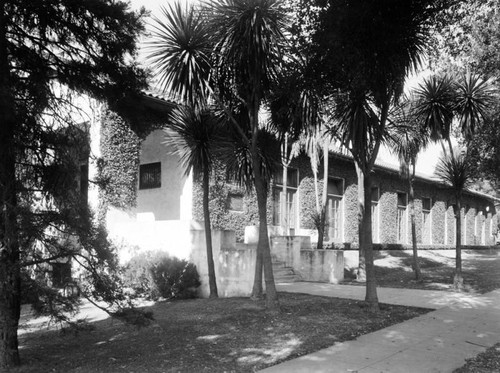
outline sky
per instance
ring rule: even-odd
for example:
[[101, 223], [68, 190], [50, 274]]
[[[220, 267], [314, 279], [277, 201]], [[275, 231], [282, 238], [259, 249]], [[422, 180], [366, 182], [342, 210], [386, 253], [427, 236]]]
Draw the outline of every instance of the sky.
[[[420, 154], [417, 160], [417, 172], [429, 175], [429, 176], [433, 174], [442, 147], [438, 144], [431, 144], [427, 149]], [[175, 1], [176, 0], [131, 0], [132, 8], [137, 10], [142, 6], [151, 11], [151, 16], [157, 16], [161, 18], [160, 11], [161, 6], [164, 6]], [[379, 155], [379, 159], [384, 162], [397, 165], [398, 161], [396, 157], [390, 153], [388, 149], [382, 148]], [[418, 75], [410, 77], [407, 81], [407, 88], [415, 87], [422, 78], [422, 76], [429, 75], [429, 71], [421, 71]], [[185, 3], [190, 3], [186, 0], [185, 0]]]

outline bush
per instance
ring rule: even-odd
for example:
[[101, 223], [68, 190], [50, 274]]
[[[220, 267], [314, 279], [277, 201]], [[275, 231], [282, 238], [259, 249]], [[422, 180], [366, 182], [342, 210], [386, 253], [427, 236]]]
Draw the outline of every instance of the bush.
[[161, 297], [168, 299], [184, 299], [196, 297], [196, 288], [200, 286], [199, 275], [196, 268], [193, 264], [175, 257], [170, 257], [164, 253], [150, 253], [152, 252], [138, 255], [130, 260], [124, 273], [124, 281], [125, 285], [133, 289], [137, 294], [141, 294], [147, 298], [155, 300]]

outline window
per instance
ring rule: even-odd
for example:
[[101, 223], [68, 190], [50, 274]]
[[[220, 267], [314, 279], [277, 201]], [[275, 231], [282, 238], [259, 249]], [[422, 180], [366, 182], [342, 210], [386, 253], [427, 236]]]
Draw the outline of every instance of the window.
[[403, 244], [407, 243], [407, 220], [406, 216], [407, 208], [407, 198], [406, 193], [397, 192], [397, 242]]
[[282, 172], [275, 174], [274, 178], [275, 184], [273, 188], [273, 199], [272, 203], [273, 207], [273, 225], [280, 226], [285, 229], [285, 234], [289, 233], [289, 229], [296, 229], [297, 202], [298, 196], [297, 197], [298, 177], [298, 169], [288, 168], [287, 171], [287, 184], [286, 193], [283, 193], [283, 174]]
[[[293, 188], [297, 188], [298, 186], [298, 169], [291, 168], [287, 168], [287, 188], [291, 187]], [[277, 172], [274, 176], [274, 181], [276, 185], [283, 185], [283, 172]]]
[[371, 187], [371, 202], [372, 224], [372, 238], [374, 243], [380, 243], [379, 232], [379, 207], [380, 191], [378, 187]]
[[139, 174], [139, 189], [146, 189], [161, 188], [161, 162], [156, 163], [152, 163], [140, 165]]
[[431, 244], [432, 239], [431, 232], [431, 215], [432, 203], [431, 198], [422, 198], [422, 244]]
[[227, 199], [227, 206], [228, 210], [236, 212], [242, 212], [243, 210], [243, 195], [240, 193], [229, 193]]
[[343, 231], [342, 206], [342, 199], [344, 192], [344, 183], [343, 179], [329, 178], [327, 188], [328, 197], [327, 198], [326, 222], [328, 223], [328, 227], [326, 236], [326, 240], [335, 241], [342, 241], [343, 237], [342, 235]]
[[292, 190], [287, 188], [286, 199], [283, 193], [283, 189], [279, 187], [273, 187], [273, 225], [280, 226], [286, 229], [295, 228], [296, 202], [296, 190]]

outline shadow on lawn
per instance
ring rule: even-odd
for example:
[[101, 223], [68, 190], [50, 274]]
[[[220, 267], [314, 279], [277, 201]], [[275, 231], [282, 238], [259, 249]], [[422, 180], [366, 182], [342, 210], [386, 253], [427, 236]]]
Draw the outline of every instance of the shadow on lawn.
[[264, 301], [255, 302], [246, 298], [202, 299], [159, 303], [149, 308], [154, 314], [155, 320], [152, 325], [141, 329], [130, 327], [111, 319], [104, 320], [93, 323], [94, 329], [74, 335], [61, 333], [57, 331], [40, 331], [22, 335], [20, 341], [23, 366], [14, 372], [137, 372], [204, 372], [223, 371], [252, 372], [270, 365], [333, 345], [337, 341], [351, 340], [360, 335], [412, 318], [429, 310], [383, 305], [379, 314], [368, 313], [362, 302], [350, 300], [280, 292], [281, 314], [266, 313]]
[[[450, 251], [449, 255], [444, 255], [431, 251], [419, 250], [419, 261], [423, 278], [423, 282], [417, 282], [412, 268], [413, 258], [412, 253], [408, 251], [376, 251], [374, 260], [376, 276], [378, 285], [384, 287], [407, 288], [434, 290], [452, 290], [453, 279], [455, 267], [454, 251]], [[463, 260], [462, 270], [464, 278], [465, 292], [476, 293], [485, 293], [500, 288], [500, 259], [499, 250], [465, 251], [462, 252]], [[345, 283], [364, 285], [364, 283], [357, 283], [351, 273], [345, 272]]]

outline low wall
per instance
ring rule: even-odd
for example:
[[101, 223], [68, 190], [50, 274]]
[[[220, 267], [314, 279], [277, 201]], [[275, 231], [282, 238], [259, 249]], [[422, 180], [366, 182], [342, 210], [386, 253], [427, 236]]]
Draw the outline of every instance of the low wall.
[[311, 240], [309, 236], [276, 236], [271, 238], [271, 254], [278, 260], [284, 262], [286, 267], [291, 267], [303, 280], [308, 281], [336, 283], [343, 280], [344, 276], [344, 262], [343, 251], [339, 250], [316, 250], [311, 248]]
[[306, 281], [325, 282], [332, 283], [338, 283], [344, 279], [344, 252], [340, 250], [322, 250], [304, 249], [300, 251], [300, 265], [293, 269]]
[[[212, 234], [213, 255], [219, 297], [250, 296], [252, 289], [255, 271], [256, 251], [256, 245], [236, 245], [235, 232], [226, 230], [222, 231], [213, 229]], [[205, 231], [201, 230], [193, 230], [191, 233], [191, 252], [190, 261], [196, 265], [200, 277], [201, 285], [198, 290], [200, 297], [209, 297], [208, 269], [206, 250]]]
[[270, 238], [271, 252], [272, 256], [277, 259], [276, 260], [284, 262], [286, 267], [298, 268], [300, 266], [300, 262], [301, 258], [300, 253], [301, 249], [310, 249], [311, 247], [310, 238], [306, 236], [275, 236]]

